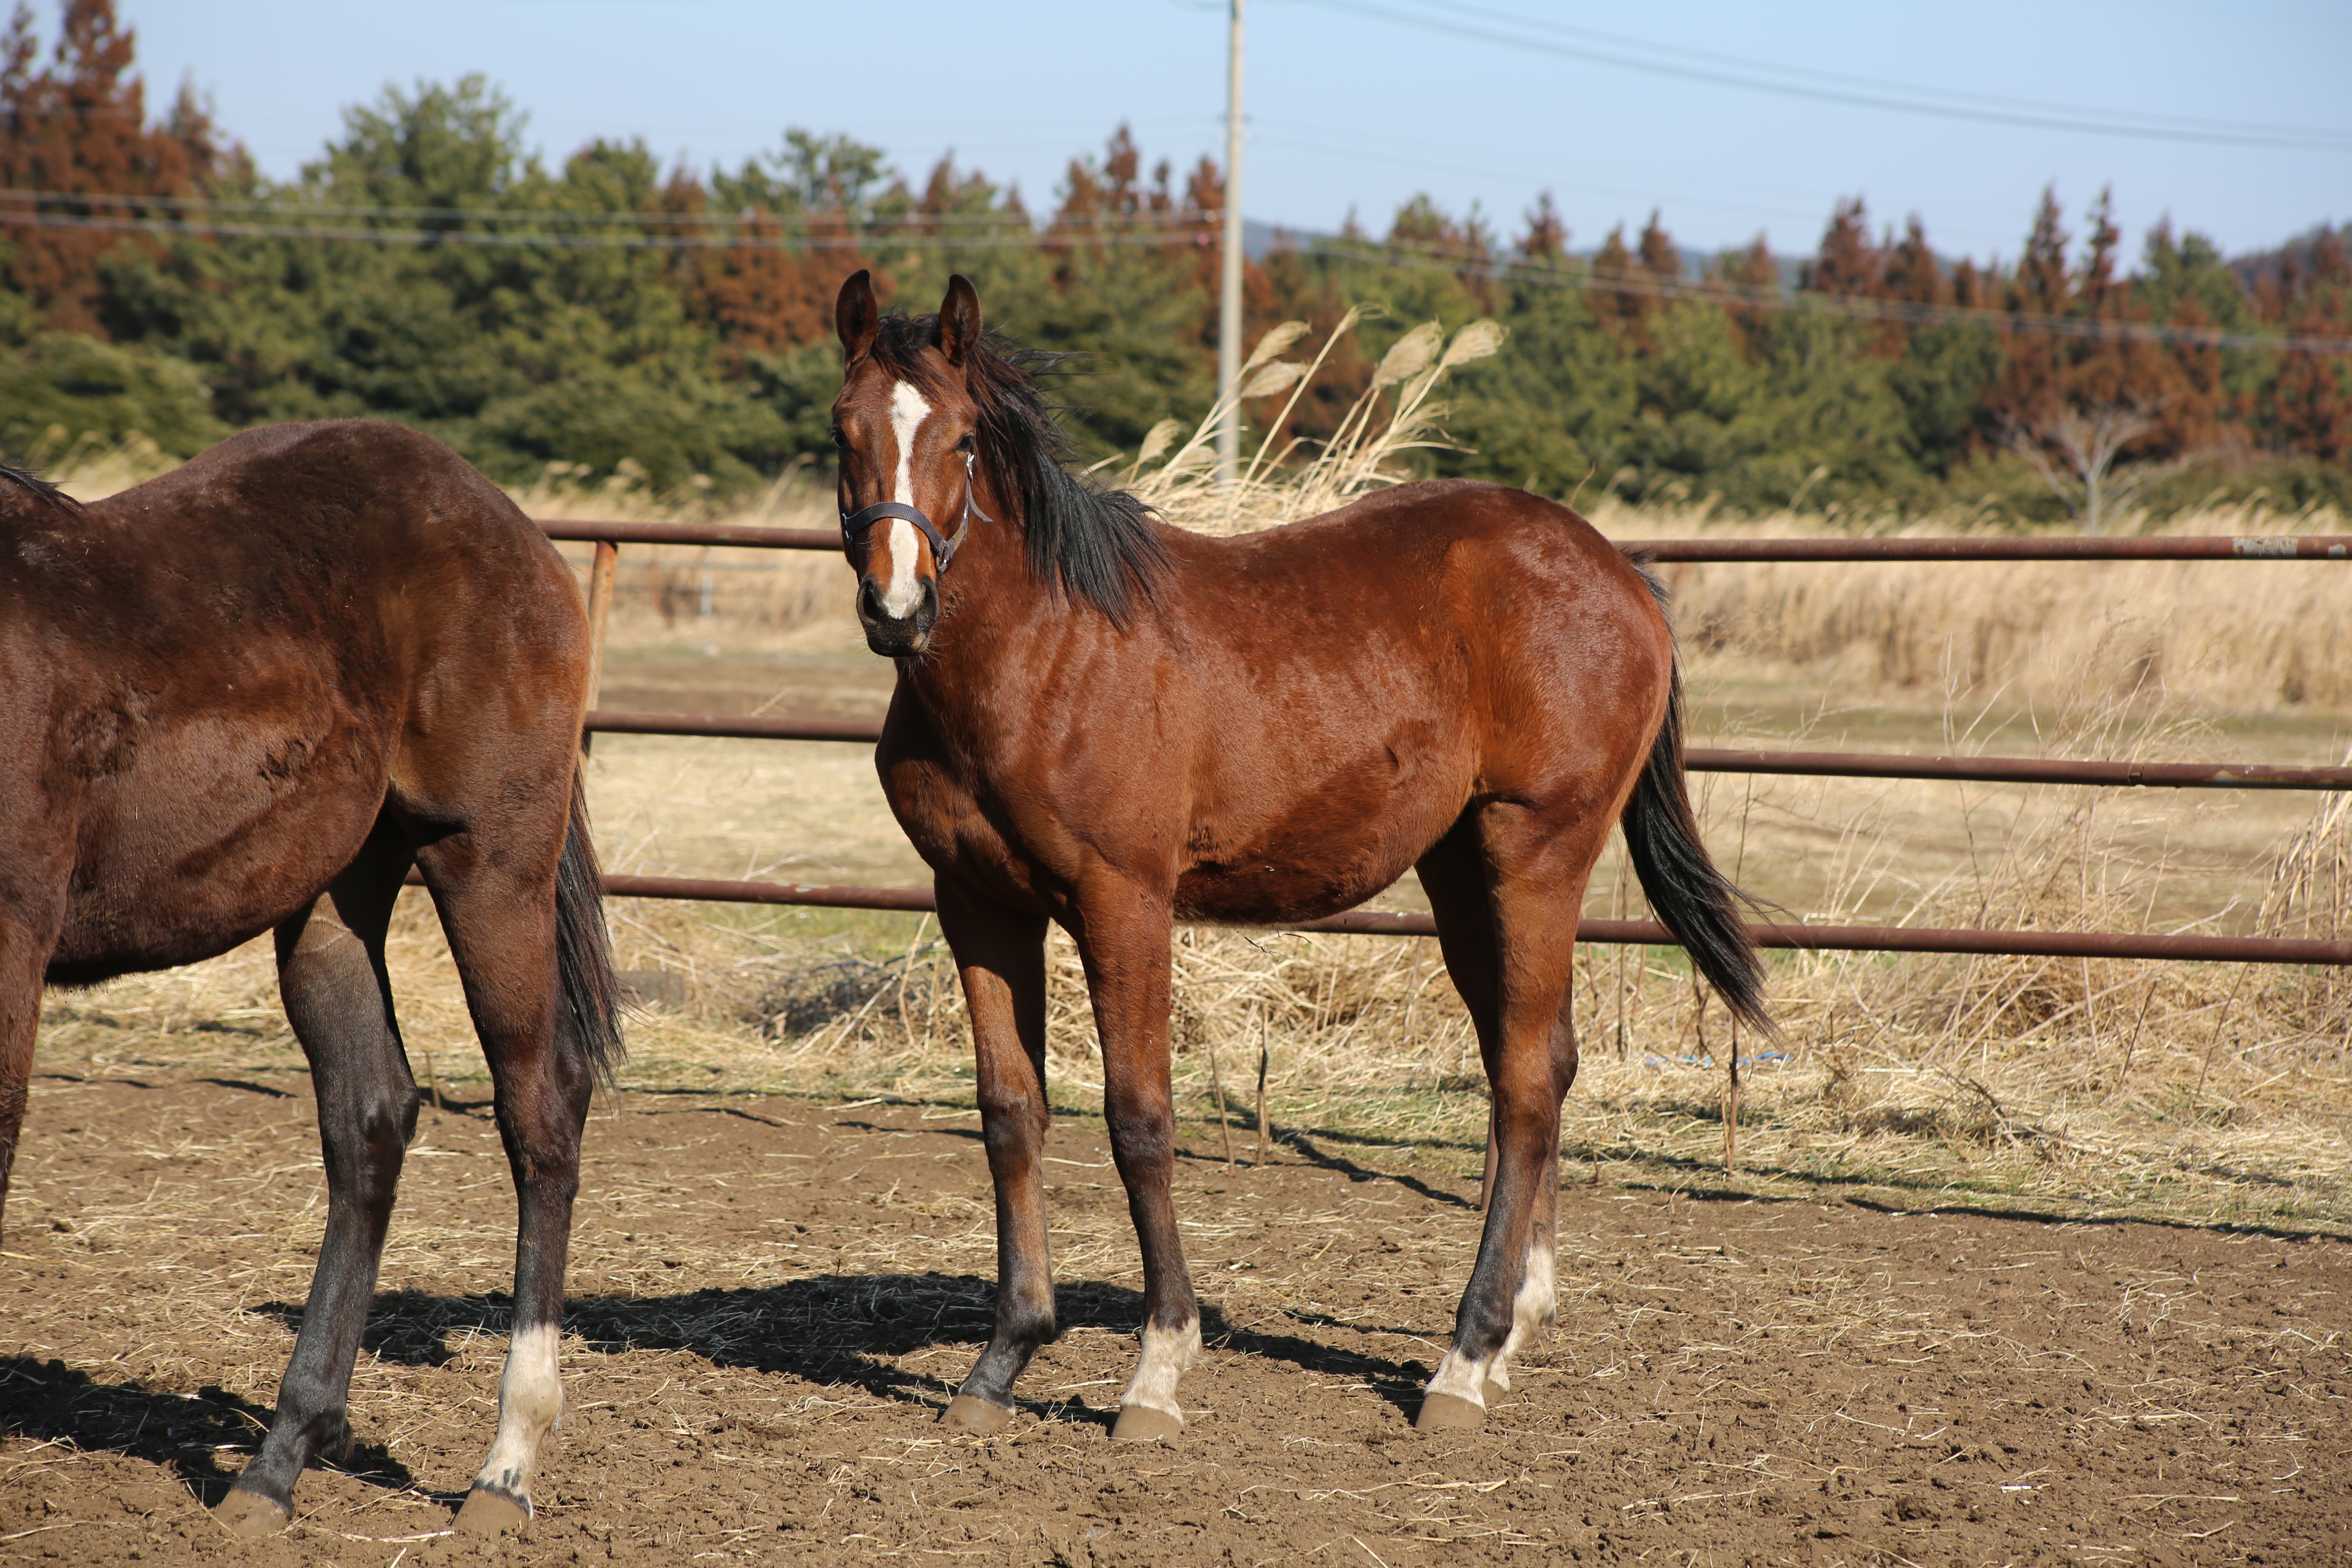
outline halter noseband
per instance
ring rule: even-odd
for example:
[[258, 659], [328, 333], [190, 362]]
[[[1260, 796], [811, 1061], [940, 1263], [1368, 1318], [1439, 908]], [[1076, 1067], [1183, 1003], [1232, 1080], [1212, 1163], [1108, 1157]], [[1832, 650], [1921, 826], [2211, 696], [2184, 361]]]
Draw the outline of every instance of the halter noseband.
[[854, 551], [856, 542], [884, 519], [902, 519], [913, 524], [931, 544], [937, 572], [943, 573], [969, 533], [973, 518], [993, 521], [976, 507], [972, 468], [974, 453], [963, 453], [967, 482], [962, 518], [953, 538], [944, 537], [930, 519], [917, 507], [894, 501], [878, 501], [840, 519], [845, 556]]

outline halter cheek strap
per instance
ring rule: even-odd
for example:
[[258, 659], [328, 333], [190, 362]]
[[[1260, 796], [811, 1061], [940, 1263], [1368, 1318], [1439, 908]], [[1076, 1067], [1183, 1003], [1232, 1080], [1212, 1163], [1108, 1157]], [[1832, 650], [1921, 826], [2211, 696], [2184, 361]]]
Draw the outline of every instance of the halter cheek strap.
[[909, 521], [923, 534], [931, 546], [937, 571], [943, 573], [967, 536], [974, 517], [993, 521], [976, 507], [972, 469], [973, 453], [964, 453], [967, 483], [962, 517], [953, 538], [944, 537], [930, 519], [917, 507], [894, 501], [876, 502], [841, 519], [843, 546], [845, 556], [854, 551], [858, 542], [884, 519], [898, 519]]

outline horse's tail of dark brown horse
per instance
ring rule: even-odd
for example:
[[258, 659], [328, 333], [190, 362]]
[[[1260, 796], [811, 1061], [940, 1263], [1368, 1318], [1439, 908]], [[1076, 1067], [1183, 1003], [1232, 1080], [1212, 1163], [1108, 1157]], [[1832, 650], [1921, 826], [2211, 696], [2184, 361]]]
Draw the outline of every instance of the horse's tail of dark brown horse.
[[[1684, 695], [1678, 652], [1670, 666], [1670, 687], [1665, 717], [1622, 821], [1630, 858], [1654, 911], [1738, 1018], [1763, 1032], [1776, 1032], [1766, 1005], [1763, 966], [1755, 944], [1740, 917], [1739, 905], [1755, 902], [1719, 870], [1706, 853], [1688, 792], [1684, 762]], [[1646, 584], [1664, 609], [1669, 591], [1639, 562]]]
[[557, 877], [557, 945], [560, 978], [572, 1039], [596, 1077], [609, 1084], [625, 1054], [619, 1026], [621, 996], [602, 905], [602, 878], [590, 837], [583, 776], [575, 768], [569, 824]]

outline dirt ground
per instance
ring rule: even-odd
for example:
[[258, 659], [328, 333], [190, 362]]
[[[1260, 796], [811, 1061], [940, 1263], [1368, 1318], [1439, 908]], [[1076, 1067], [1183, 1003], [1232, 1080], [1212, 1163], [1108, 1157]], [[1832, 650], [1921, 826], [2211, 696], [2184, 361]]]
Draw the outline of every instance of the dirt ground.
[[1171, 1446], [1114, 1448], [1107, 1429], [1133, 1359], [1139, 1283], [1133, 1241], [1098, 1119], [1061, 1117], [1049, 1165], [1064, 1336], [1032, 1365], [1013, 1426], [993, 1440], [948, 1436], [932, 1420], [983, 1336], [994, 1247], [976, 1114], [957, 1105], [631, 1092], [597, 1109], [573, 1261], [564, 1371], [572, 1407], [546, 1455], [530, 1534], [490, 1548], [438, 1534], [489, 1441], [504, 1326], [512, 1197], [485, 1106], [425, 1111], [353, 1390], [354, 1454], [304, 1479], [290, 1535], [256, 1548], [217, 1533], [204, 1512], [253, 1448], [296, 1325], [324, 1208], [307, 1080], [298, 1073], [207, 1079], [158, 1072], [137, 1081], [40, 1078], [0, 1264], [0, 1560], [83, 1563], [686, 1561], [970, 1557], [1020, 1563], [2311, 1563], [2352, 1561], [2345, 1238], [1967, 1212], [1905, 1213], [1822, 1189], [1798, 1202], [1570, 1179], [1562, 1197], [1561, 1316], [1482, 1432], [1423, 1436], [1410, 1427], [1418, 1383], [1440, 1355], [1478, 1231], [1475, 1147], [1377, 1145], [1287, 1129], [1264, 1169], [1225, 1166], [1209, 1130], [1188, 1128], [1177, 1193], [1211, 1349], [1181, 1389], [1192, 1426]]

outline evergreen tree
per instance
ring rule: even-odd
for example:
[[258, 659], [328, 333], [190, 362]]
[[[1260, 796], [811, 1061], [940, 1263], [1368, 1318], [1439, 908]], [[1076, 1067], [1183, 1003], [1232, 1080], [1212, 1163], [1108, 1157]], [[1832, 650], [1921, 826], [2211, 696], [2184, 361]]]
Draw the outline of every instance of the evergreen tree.
[[[263, 181], [185, 93], [160, 123], [148, 124], [131, 44], [106, 0], [63, 0], [59, 41], [46, 54], [19, 8], [0, 47], [0, 340], [18, 351], [0, 370], [0, 440], [22, 448], [139, 432], [188, 453], [231, 427], [274, 419], [345, 416], [393, 418], [443, 437], [502, 480], [529, 481], [552, 463], [611, 473], [634, 460], [659, 485], [748, 489], [799, 456], [823, 459], [839, 366], [829, 318], [841, 277], [868, 266], [887, 298], [928, 310], [955, 271], [979, 283], [993, 329], [1060, 353], [1066, 422], [1086, 458], [1131, 451], [1162, 416], [1196, 421], [1213, 397], [1223, 172], [1150, 161], [1126, 127], [1070, 164], [1041, 229], [1019, 193], [944, 157], [918, 183], [854, 138], [789, 128], [774, 150], [728, 170], [665, 169], [641, 142], [594, 141], [551, 167], [528, 150], [520, 110], [480, 78], [384, 90], [290, 183]], [[2060, 515], [2018, 455], [2021, 435], [2047, 460], [2064, 420], [2137, 421], [2116, 460], [2189, 464], [2175, 489], [2185, 504], [2222, 480], [2299, 500], [2352, 496], [2352, 360], [2335, 353], [2150, 340], [2149, 325], [2337, 340], [2352, 334], [2352, 268], [2333, 228], [2233, 266], [2206, 237], [2159, 223], [2133, 270], [2103, 193], [2076, 249], [2053, 191], [2044, 191], [2015, 267], [1937, 256], [1919, 218], [1874, 237], [1861, 197], [1838, 202], [1790, 297], [1764, 237], [1691, 275], [1658, 210], [1580, 262], [1549, 194], [1506, 247], [1475, 207], [1460, 216], [1416, 195], [1375, 239], [1351, 216], [1336, 240], [1286, 239], [1244, 271], [1247, 336], [1293, 318], [1311, 324], [1292, 357], [1332, 351], [1281, 438], [1327, 437], [1398, 336], [1430, 320], [1448, 331], [1492, 313], [1512, 331], [1503, 353], [1461, 368], [1446, 395], [1452, 448], [1414, 454], [1422, 471], [1488, 477], [1561, 495], [1714, 494], [1738, 509], [1852, 502], [1915, 507], [1989, 494], [2025, 516]], [[223, 236], [202, 221], [206, 198], [236, 198], [257, 231]], [[1342, 342], [1328, 337], [1353, 306], [1370, 312]]]

